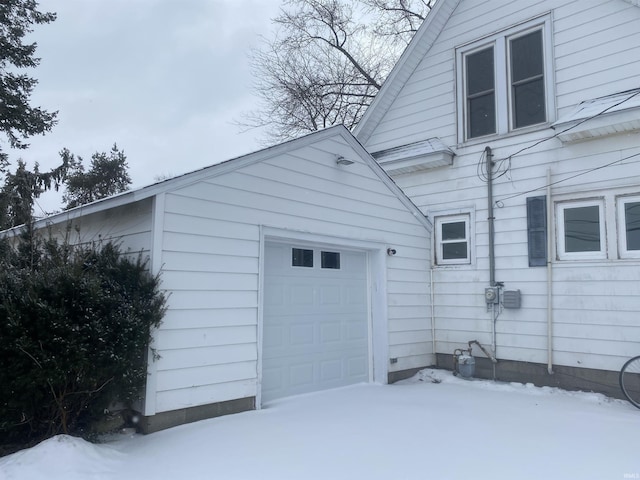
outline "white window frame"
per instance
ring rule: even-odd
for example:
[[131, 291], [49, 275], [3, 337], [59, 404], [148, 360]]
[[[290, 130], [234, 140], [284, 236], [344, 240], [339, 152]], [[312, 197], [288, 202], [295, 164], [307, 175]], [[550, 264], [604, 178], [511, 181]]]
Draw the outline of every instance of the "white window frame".
[[[456, 48], [456, 82], [458, 137], [458, 143], [472, 142], [496, 135], [525, 132], [549, 125], [555, 120], [555, 95], [552, 42], [551, 14], [544, 15], [471, 43]], [[511, 70], [509, 62], [509, 40], [531, 33], [536, 30], [542, 30], [545, 99], [546, 103], [546, 121], [533, 125], [528, 125], [517, 129], [513, 127], [513, 117], [511, 85]], [[491, 46], [494, 50], [494, 76], [496, 132], [482, 136], [468, 138], [467, 127], [467, 104], [465, 59], [468, 54], [472, 54]]]
[[[468, 265], [472, 263], [471, 254], [471, 216], [468, 212], [463, 214], [445, 215], [434, 216], [435, 227], [435, 231], [434, 235], [435, 245], [434, 251], [435, 255], [435, 263], [437, 266], [456, 265]], [[462, 221], [465, 223], [465, 239], [467, 247], [467, 256], [463, 259], [443, 259], [443, 244], [448, 242], [442, 240], [442, 224], [457, 223]]]
[[616, 198], [617, 221], [617, 231], [619, 254], [620, 258], [640, 258], [640, 250], [628, 250], [626, 230], [625, 205], [627, 203], [633, 203], [640, 202], [640, 195], [635, 195], [631, 196], [620, 196]]
[[[605, 215], [605, 203], [604, 198], [575, 201], [556, 202], [556, 230], [557, 234], [556, 241], [556, 251], [559, 260], [598, 260], [607, 258], [607, 241]], [[593, 206], [599, 206], [599, 219], [600, 251], [567, 252], [565, 248], [565, 210], [584, 207], [590, 207]]]

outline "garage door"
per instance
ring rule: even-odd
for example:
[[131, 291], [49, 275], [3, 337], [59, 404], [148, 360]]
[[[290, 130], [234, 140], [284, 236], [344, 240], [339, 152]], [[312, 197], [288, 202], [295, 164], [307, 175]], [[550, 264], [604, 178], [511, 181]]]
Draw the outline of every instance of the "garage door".
[[358, 383], [369, 380], [367, 266], [365, 253], [326, 248], [305, 247], [272, 243], [265, 245], [265, 273], [263, 323], [262, 400], [267, 401], [277, 398]]

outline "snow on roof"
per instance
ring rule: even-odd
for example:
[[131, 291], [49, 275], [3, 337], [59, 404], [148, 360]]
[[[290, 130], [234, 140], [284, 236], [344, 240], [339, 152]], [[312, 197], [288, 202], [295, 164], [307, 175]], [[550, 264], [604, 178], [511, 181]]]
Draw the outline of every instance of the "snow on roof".
[[622, 92], [581, 102], [570, 114], [558, 120], [554, 125], [556, 124], [579, 120], [597, 116], [601, 114], [610, 113], [640, 107], [640, 88]]
[[434, 138], [429, 139], [373, 153], [372, 155], [385, 170], [390, 174], [395, 174], [408, 173], [451, 164], [455, 153], [445, 144], [438, 138]]
[[558, 132], [558, 138], [564, 142], [569, 142], [626, 132], [640, 129], [640, 88], [630, 90], [588, 100], [582, 102], [566, 115], [557, 120], [552, 126]]

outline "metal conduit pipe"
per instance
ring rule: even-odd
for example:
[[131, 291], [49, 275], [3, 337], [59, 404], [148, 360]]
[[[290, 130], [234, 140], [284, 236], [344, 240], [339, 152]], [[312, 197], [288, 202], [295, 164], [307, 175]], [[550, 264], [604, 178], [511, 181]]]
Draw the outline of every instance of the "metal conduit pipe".
[[551, 193], [551, 169], [547, 168], [547, 196], [546, 201], [547, 213], [546, 217], [547, 225], [547, 351], [548, 362], [547, 369], [549, 374], [554, 375], [553, 366], [553, 284], [552, 265], [553, 231], [552, 227], [553, 225], [552, 218], [553, 213]]
[[489, 237], [488, 241], [489, 245], [489, 254], [490, 286], [495, 287], [495, 259], [494, 236], [494, 223], [493, 200], [493, 191], [492, 187], [493, 177], [492, 171], [493, 167], [493, 163], [492, 159], [493, 155], [491, 149], [488, 145], [485, 149], [487, 174], [488, 196], [488, 221]]
[[[488, 192], [487, 190], [488, 210], [488, 228], [489, 264], [490, 284], [491, 288], [496, 286], [495, 275], [495, 249], [494, 238], [495, 234], [494, 225], [493, 190], [492, 186], [493, 180], [493, 156], [491, 148], [488, 145], [485, 149], [486, 162], [487, 180]], [[497, 344], [496, 321], [497, 317], [496, 313], [496, 304], [491, 304], [492, 348], [493, 359], [497, 358]], [[496, 362], [493, 362], [493, 379], [496, 380]]]

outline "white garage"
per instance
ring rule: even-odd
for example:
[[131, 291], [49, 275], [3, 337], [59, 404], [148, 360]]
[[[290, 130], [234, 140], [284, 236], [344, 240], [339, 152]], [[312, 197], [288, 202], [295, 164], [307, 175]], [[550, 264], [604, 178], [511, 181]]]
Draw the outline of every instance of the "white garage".
[[369, 301], [367, 287], [367, 252], [343, 250], [337, 247], [267, 243], [265, 249], [265, 266], [262, 367], [262, 401], [266, 402], [276, 398], [368, 381], [370, 377], [369, 355]]
[[149, 257], [152, 272], [158, 274], [168, 297], [167, 312], [149, 350], [147, 383], [140, 409], [143, 429], [149, 432], [196, 420], [256, 408], [277, 398], [367, 381], [385, 382], [433, 363], [433, 341], [429, 307], [430, 223], [344, 127], [333, 128], [47, 218], [40, 223], [66, 236], [71, 231], [77, 243], [114, 238], [125, 247]]

